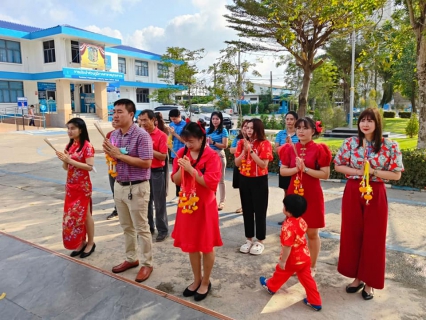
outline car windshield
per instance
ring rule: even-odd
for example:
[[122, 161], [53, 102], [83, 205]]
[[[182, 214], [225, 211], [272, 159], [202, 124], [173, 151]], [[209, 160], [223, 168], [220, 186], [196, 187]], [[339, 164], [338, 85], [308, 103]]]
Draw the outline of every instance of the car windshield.
[[215, 109], [213, 106], [204, 106], [202, 107], [201, 108], [201, 112], [204, 113], [211, 113], [216, 110]]

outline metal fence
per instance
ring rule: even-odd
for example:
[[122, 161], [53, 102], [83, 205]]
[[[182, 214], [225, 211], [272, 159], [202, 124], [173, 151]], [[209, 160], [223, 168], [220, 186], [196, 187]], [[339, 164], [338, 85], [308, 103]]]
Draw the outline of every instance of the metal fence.
[[0, 110], [0, 123], [12, 123], [8, 120], [13, 118], [12, 122], [16, 125], [18, 131], [21, 124], [24, 131], [26, 125], [28, 128], [32, 117], [34, 119], [34, 126], [40, 128], [41, 126], [44, 130], [46, 127], [46, 120], [44, 114], [31, 116], [28, 115], [28, 111], [26, 108], [10, 107], [6, 107], [1, 109]]

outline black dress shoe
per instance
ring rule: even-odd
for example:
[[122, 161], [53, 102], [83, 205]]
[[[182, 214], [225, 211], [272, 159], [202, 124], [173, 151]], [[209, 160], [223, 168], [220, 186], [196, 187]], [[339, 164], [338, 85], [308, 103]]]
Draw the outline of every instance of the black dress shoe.
[[87, 253], [83, 251], [80, 256], [80, 258], [85, 258], [89, 256], [95, 251], [96, 245], [97, 244], [93, 244], [92, 249]]
[[197, 292], [195, 293], [194, 298], [195, 301], [201, 301], [205, 299], [209, 292], [211, 288], [211, 283], [209, 283], [207, 292], [203, 294], [201, 294]]
[[83, 251], [84, 253], [85, 247], [86, 249], [87, 244], [83, 246], [81, 250], [77, 251], [72, 251], [70, 255], [72, 257], [74, 257], [79, 256]]
[[365, 291], [365, 286], [362, 291], [362, 296], [364, 300], [369, 300], [373, 299], [374, 295], [374, 290], [372, 287], [371, 291], [372, 290], [370, 294]]
[[285, 220], [278, 222], [278, 225], [282, 225], [283, 224]]
[[156, 242], [161, 242], [165, 240], [168, 236], [168, 234], [166, 233], [160, 233], [162, 234], [158, 234], [156, 238]]
[[196, 293], [201, 284], [200, 282], [200, 284], [196, 289], [192, 291], [193, 290], [188, 289], [188, 287], [184, 290], [183, 295], [185, 297], [187, 297], [194, 296]]
[[347, 287], [346, 285], [346, 292], [349, 293], [356, 293], [363, 288], [365, 284], [363, 282], [359, 282], [361, 283], [357, 286], [356, 287], [348, 285]]

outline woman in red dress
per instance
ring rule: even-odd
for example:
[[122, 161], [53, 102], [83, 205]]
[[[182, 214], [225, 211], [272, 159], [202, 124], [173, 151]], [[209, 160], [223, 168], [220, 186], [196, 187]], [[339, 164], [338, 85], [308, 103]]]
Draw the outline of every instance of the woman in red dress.
[[[66, 190], [65, 197], [63, 221], [63, 242], [66, 249], [75, 250], [69, 255], [72, 257], [79, 256], [83, 258], [90, 256], [94, 251], [96, 246], [94, 242], [94, 222], [91, 214], [92, 208], [92, 186], [89, 173], [93, 168], [94, 160], [94, 149], [90, 142], [86, 125], [82, 119], [78, 118], [73, 118], [67, 123], [68, 133], [70, 140], [64, 152], [56, 152], [57, 157], [63, 161], [63, 167], [67, 172]], [[88, 238], [86, 243], [86, 233]]]
[[196, 301], [204, 300], [211, 288], [210, 277], [215, 258], [214, 247], [223, 245], [220, 234], [218, 210], [215, 193], [221, 177], [221, 162], [216, 152], [206, 145], [206, 133], [200, 123], [189, 122], [184, 128], [180, 136], [185, 142], [185, 147], [180, 149], [174, 159], [173, 165], [172, 180], [175, 184], [181, 186], [180, 196], [174, 229], [172, 233], [174, 240], [174, 246], [189, 254], [194, 280], [192, 284], [187, 287], [183, 293], [185, 297], [193, 296]]
[[331, 153], [328, 147], [324, 144], [318, 144], [312, 141], [312, 137], [318, 134], [314, 121], [310, 118], [300, 118], [295, 122], [296, 132], [300, 142], [293, 144], [286, 143], [279, 151], [279, 155], [282, 165], [279, 172], [283, 176], [292, 176], [288, 190], [288, 194], [298, 193], [306, 198], [308, 204], [304, 219], [308, 226], [307, 232], [308, 240], [308, 245], [311, 257], [311, 266], [312, 274], [315, 275], [316, 271], [316, 264], [319, 254], [321, 244], [319, 234], [319, 229], [325, 227], [325, 207], [323, 194], [319, 179], [328, 179], [330, 172]]

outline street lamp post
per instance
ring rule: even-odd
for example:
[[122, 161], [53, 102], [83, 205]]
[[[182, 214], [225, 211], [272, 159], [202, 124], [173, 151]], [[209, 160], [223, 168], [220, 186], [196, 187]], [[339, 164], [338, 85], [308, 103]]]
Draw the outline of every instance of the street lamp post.
[[349, 120], [349, 128], [352, 129], [353, 127], [353, 119], [354, 99], [354, 92], [355, 90], [354, 85], [355, 87], [354, 80], [355, 58], [355, 29], [352, 33], [352, 53], [351, 72], [351, 78], [350, 97], [350, 101]]

